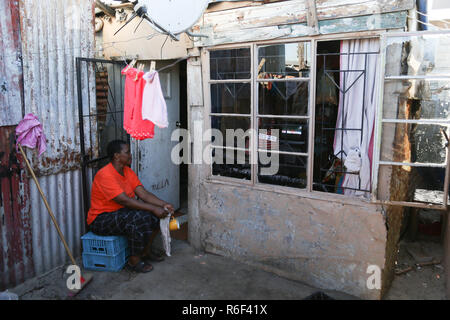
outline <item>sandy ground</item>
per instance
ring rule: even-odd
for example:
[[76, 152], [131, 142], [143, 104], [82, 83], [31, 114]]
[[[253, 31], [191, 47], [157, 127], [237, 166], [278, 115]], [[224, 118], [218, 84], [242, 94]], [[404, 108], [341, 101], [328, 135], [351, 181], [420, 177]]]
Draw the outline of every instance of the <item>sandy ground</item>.
[[443, 247], [441, 243], [430, 241], [418, 241], [412, 242], [402, 241], [399, 245], [399, 250], [397, 264], [398, 270], [404, 270], [412, 266], [412, 270], [401, 275], [396, 275], [390, 289], [384, 299], [387, 300], [446, 300], [445, 287], [445, 276], [443, 264], [437, 264], [419, 267], [416, 266], [417, 260], [409, 253], [408, 248], [412, 248], [423, 253], [423, 260], [442, 261], [443, 253]]
[[172, 257], [166, 257], [164, 262], [154, 263], [154, 269], [151, 273], [137, 274], [124, 269], [119, 272], [88, 271], [93, 275], [93, 280], [74, 297], [69, 297], [66, 285], [67, 276], [64, 267], [58, 268], [41, 277], [32, 279], [10, 290], [19, 295], [20, 300], [178, 300], [302, 300], [320, 291], [333, 299], [342, 300], [356, 299], [343, 293], [317, 289], [299, 282], [283, 278], [276, 275], [227, 258], [216, 255], [197, 252], [184, 241], [174, 241], [172, 248]]
[[[18, 286], [8, 290], [18, 294], [21, 300], [71, 300], [144, 299], [183, 299], [187, 300], [198, 299], [230, 299], [243, 300], [247, 299], [276, 300], [302, 300], [320, 290], [335, 299], [353, 300], [357, 298], [342, 293], [316, 289], [298, 282], [285, 279], [224, 257], [194, 251], [185, 241], [174, 240], [173, 245], [173, 257], [166, 257], [166, 261], [154, 264], [155, 270], [148, 274], [136, 274], [126, 270], [111, 272], [90, 271], [95, 277], [76, 297], [69, 297], [66, 286], [65, 266], [57, 268], [40, 277], [33, 278]], [[413, 248], [423, 253], [424, 259], [441, 260], [444, 250], [440, 243], [419, 241], [407, 242], [402, 241], [399, 246], [398, 270], [411, 266], [412, 270], [401, 275], [396, 275], [390, 289], [384, 299], [389, 300], [446, 300], [444, 268], [441, 264], [420, 267], [416, 266], [416, 259], [409, 253], [408, 248]]]

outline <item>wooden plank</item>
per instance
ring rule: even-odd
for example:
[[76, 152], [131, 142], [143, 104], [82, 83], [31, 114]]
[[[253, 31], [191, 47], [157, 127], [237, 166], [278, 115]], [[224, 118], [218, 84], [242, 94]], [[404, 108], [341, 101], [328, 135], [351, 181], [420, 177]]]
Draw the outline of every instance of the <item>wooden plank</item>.
[[202, 29], [202, 33], [208, 35], [208, 38], [202, 38], [195, 42], [195, 46], [211, 46], [221, 44], [239, 42], [244, 42], [260, 40], [264, 40], [278, 38], [284, 38], [306, 36], [314, 34], [314, 29], [303, 24], [293, 25], [281, 27], [274, 26], [268, 27], [262, 27], [244, 30], [240, 30], [231, 32], [224, 32], [220, 33], [212, 32], [212, 29], [206, 30]]
[[317, 0], [316, 3], [317, 14], [319, 20], [335, 19], [338, 18], [364, 15], [385, 13], [403, 11], [413, 9], [415, 5], [413, 0], [361, 0], [357, 1], [353, 0]]
[[203, 19], [200, 19], [201, 26], [213, 28], [216, 33], [225, 30], [236, 30], [248, 28], [262, 27], [293, 23], [306, 22], [306, 9], [304, 0], [294, 0], [290, 1], [270, 4], [254, 7], [247, 7], [223, 11], [217, 12], [206, 13], [203, 15]]
[[[196, 47], [213, 46], [223, 44], [266, 40], [282, 38], [286, 39], [314, 35], [315, 33], [313, 28], [306, 26], [306, 23], [281, 26], [259, 27], [251, 29], [215, 32], [210, 28], [201, 29], [201, 33], [208, 35], [208, 38], [203, 38], [199, 39], [194, 43]], [[395, 29], [404, 27], [406, 23], [407, 12], [396, 12], [377, 15], [364, 16], [338, 19], [319, 21], [319, 33], [322, 34], [348, 33], [374, 30]]]
[[225, 2], [210, 3], [206, 11], [205, 10], [206, 13], [222, 11], [251, 6], [259, 6], [264, 4], [262, 2], [248, 1], [231, 2], [223, 1]]
[[[246, 7], [216, 12], [205, 13], [194, 29], [209, 27], [215, 32], [229, 31], [245, 29], [253, 29], [257, 27], [262, 27], [283, 25], [290, 24], [297, 24], [307, 22], [307, 0], [293, 0], [283, 2], [271, 3], [258, 6]], [[318, 21], [333, 19], [403, 11], [412, 9], [414, 6], [414, 0], [362, 0], [358, 1], [352, 0], [323, 0], [316, 1], [317, 17]]]
[[314, 28], [314, 30], [316, 34], [319, 33], [318, 21], [316, 7], [315, 0], [307, 0], [307, 25], [312, 28]]
[[382, 14], [378, 14], [367, 16], [363, 16], [330, 20], [319, 21], [320, 34], [327, 34], [345, 32], [351, 32], [371, 30], [390, 29], [402, 28], [406, 25], [407, 11], [402, 12], [388, 13]]

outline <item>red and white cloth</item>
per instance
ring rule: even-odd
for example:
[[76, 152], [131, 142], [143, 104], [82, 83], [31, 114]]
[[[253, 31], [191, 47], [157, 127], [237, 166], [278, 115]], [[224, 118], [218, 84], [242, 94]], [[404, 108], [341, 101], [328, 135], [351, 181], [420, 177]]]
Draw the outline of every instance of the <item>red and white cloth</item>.
[[154, 123], [148, 120], [142, 118], [142, 100], [145, 81], [143, 78], [144, 72], [138, 70], [134, 68], [129, 68], [127, 71], [125, 67], [121, 72], [121, 73], [126, 76], [125, 82], [124, 105], [124, 128], [129, 135], [137, 140], [142, 140], [154, 137]]

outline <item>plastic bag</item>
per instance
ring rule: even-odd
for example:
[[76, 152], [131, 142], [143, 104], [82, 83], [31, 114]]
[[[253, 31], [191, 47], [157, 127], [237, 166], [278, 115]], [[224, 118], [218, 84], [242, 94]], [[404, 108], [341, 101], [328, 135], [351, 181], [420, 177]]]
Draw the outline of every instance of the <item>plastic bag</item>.
[[348, 155], [344, 162], [344, 166], [347, 168], [348, 172], [354, 173], [358, 173], [360, 171], [361, 167], [361, 158], [359, 148], [355, 148], [355, 149], [350, 150]]
[[10, 292], [7, 290], [3, 292], [0, 292], [0, 300], [19, 300], [18, 295], [14, 293]]
[[171, 240], [169, 227], [170, 219], [171, 215], [169, 214], [167, 217], [160, 219], [160, 227], [162, 238], [163, 245], [165, 252], [167, 256], [171, 256], [171, 244], [170, 246]]

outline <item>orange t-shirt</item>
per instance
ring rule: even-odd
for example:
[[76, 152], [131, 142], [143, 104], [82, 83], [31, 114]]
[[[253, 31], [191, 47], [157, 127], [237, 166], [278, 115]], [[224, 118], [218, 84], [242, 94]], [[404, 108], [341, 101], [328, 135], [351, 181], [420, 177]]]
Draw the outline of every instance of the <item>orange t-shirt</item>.
[[114, 212], [124, 207], [113, 200], [113, 199], [123, 192], [132, 199], [136, 196], [134, 191], [138, 186], [142, 184], [132, 169], [126, 166], [123, 168], [124, 176], [118, 173], [111, 163], [109, 164], [100, 169], [95, 176], [92, 187], [91, 198], [91, 206], [88, 212], [87, 223], [91, 224], [98, 215], [105, 212]]

